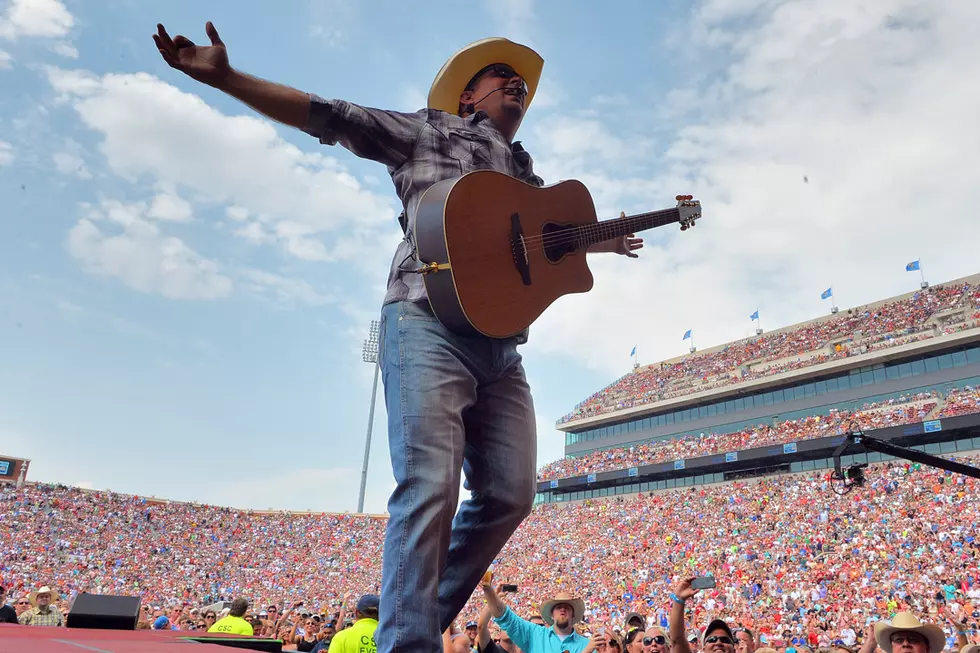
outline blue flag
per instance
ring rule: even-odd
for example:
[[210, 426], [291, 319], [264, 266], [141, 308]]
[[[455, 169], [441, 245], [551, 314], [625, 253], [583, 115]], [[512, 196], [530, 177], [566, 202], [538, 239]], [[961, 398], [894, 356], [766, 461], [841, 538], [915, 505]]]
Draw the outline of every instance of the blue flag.
[[635, 356], [636, 352], [636, 346], [634, 346], [631, 352], [630, 357]]
[[750, 316], [750, 320], [758, 320], [759, 318], [759, 311], [757, 310], [752, 314]]
[[690, 329], [685, 332], [685, 333], [682, 339], [683, 340], [685, 340], [691, 338], [692, 334], [692, 330]]
[[916, 271], [920, 270], [920, 264], [918, 259], [914, 261], [910, 262], [906, 265], [906, 271]]
[[829, 288], [827, 289], [821, 293], [821, 299], [826, 299], [832, 296], [832, 288]]

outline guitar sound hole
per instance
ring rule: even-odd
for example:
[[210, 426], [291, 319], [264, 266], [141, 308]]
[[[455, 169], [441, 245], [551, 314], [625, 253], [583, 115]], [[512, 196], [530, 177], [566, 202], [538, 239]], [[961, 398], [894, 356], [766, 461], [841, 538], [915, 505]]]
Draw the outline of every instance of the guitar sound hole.
[[542, 230], [542, 238], [544, 245], [544, 252], [547, 259], [551, 262], [557, 262], [566, 255], [574, 251], [577, 247], [576, 243], [577, 239], [572, 230], [572, 226], [553, 223], [546, 223]]

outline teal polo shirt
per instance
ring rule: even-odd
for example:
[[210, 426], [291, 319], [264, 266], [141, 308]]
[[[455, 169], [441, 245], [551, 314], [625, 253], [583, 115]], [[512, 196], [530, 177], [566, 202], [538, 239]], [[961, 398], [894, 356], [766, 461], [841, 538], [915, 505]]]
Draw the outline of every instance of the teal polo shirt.
[[563, 638], [556, 633], [553, 628], [531, 623], [517, 616], [508, 606], [503, 615], [496, 619], [496, 623], [505, 631], [516, 645], [525, 653], [581, 653], [589, 643], [589, 639], [575, 632]]

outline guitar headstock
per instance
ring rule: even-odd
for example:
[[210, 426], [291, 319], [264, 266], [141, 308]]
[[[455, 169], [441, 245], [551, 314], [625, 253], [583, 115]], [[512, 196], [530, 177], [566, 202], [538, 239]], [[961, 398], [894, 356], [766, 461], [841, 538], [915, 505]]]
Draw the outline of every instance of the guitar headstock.
[[678, 195], [676, 197], [679, 214], [679, 222], [681, 230], [684, 231], [694, 226], [696, 221], [702, 217], [700, 201], [694, 200], [692, 195]]

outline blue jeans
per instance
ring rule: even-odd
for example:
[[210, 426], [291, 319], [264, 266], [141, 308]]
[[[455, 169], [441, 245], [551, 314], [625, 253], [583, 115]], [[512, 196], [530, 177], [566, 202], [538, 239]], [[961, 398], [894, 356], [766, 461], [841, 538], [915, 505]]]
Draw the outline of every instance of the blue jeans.
[[[384, 549], [379, 626], [375, 635], [378, 653], [442, 653], [441, 635], [462, 609], [497, 554], [530, 511], [535, 491], [536, 427], [532, 401], [515, 340], [455, 336], [437, 321], [427, 304], [396, 302], [382, 308], [380, 355], [388, 419], [389, 449], [396, 485], [388, 504], [389, 519]], [[462, 469], [471, 495], [456, 511]]]

